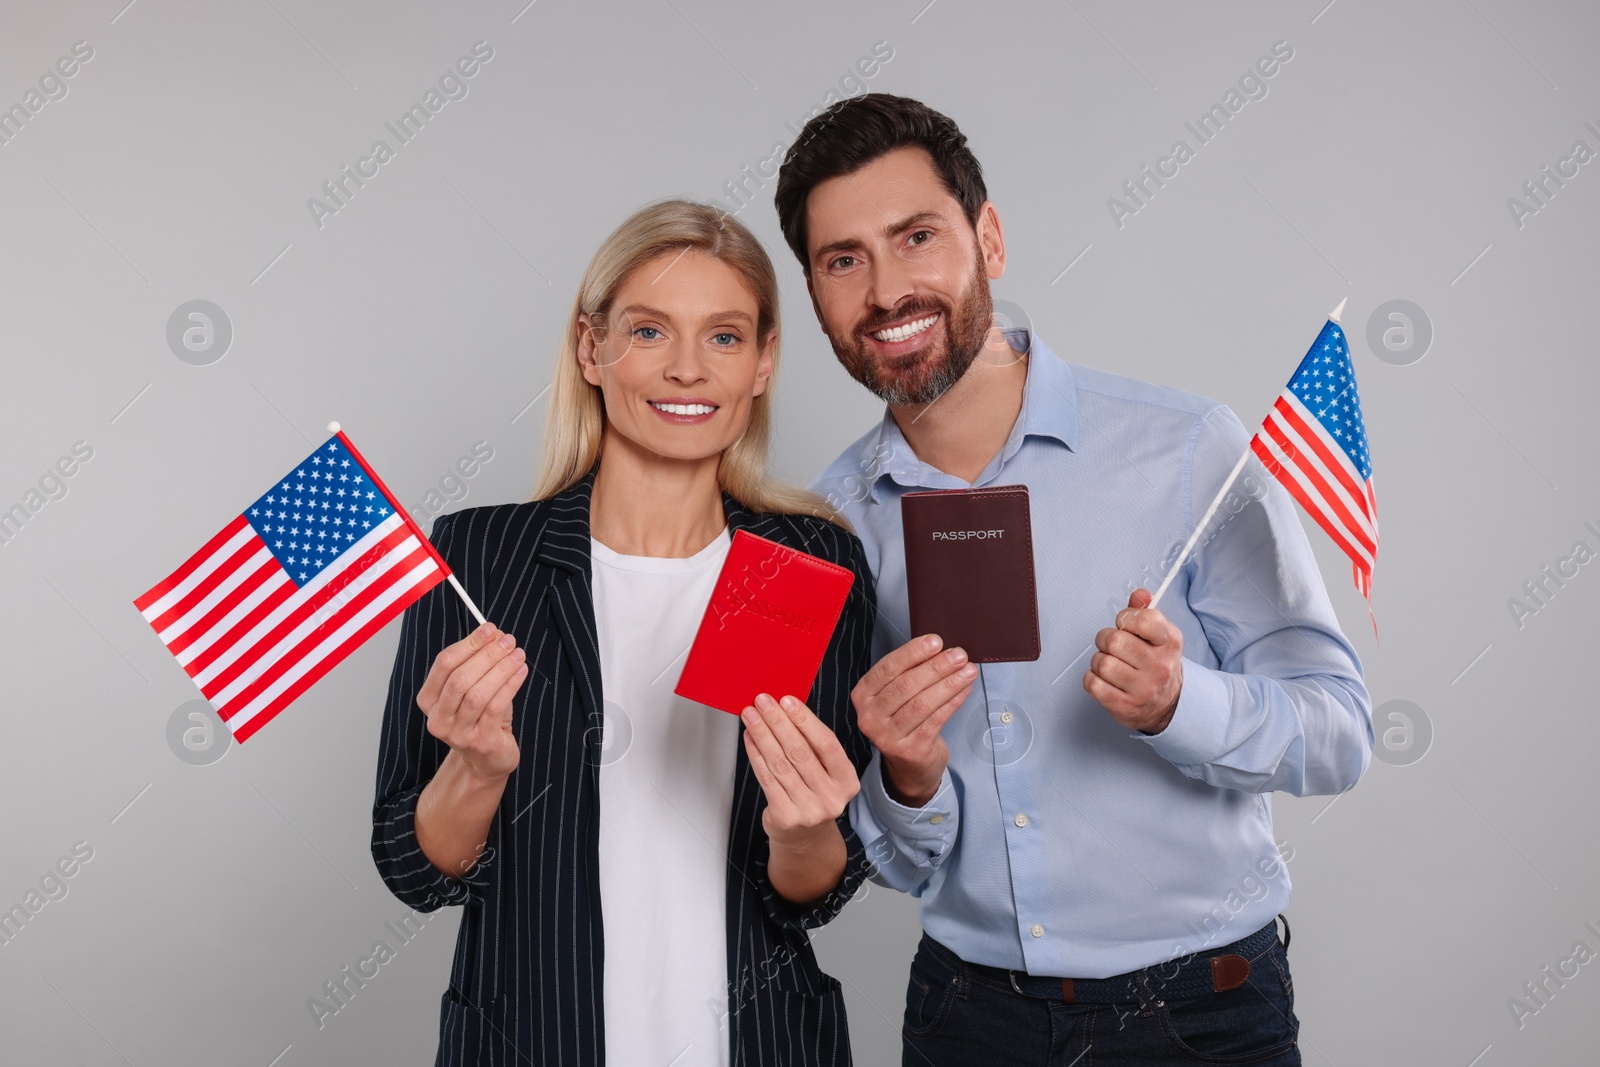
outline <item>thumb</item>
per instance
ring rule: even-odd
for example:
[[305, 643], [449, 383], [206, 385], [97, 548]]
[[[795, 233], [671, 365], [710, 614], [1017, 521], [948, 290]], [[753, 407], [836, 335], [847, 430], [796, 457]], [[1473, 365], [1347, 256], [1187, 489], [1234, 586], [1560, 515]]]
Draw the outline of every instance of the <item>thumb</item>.
[[1148, 606], [1152, 599], [1152, 594], [1147, 590], [1141, 587], [1133, 591], [1129, 598], [1128, 607], [1119, 612], [1114, 624], [1116, 628], [1122, 629], [1130, 611], [1140, 610]]

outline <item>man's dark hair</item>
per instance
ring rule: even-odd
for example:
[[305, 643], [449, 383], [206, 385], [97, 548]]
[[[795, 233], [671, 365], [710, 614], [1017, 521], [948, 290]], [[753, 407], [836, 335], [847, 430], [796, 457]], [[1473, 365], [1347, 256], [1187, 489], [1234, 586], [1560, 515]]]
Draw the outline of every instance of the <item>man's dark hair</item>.
[[952, 119], [913, 99], [882, 93], [870, 93], [840, 101], [808, 122], [786, 154], [779, 173], [775, 201], [784, 238], [809, 275], [805, 218], [806, 201], [813, 188], [823, 181], [851, 173], [899, 147], [916, 146], [927, 150], [945, 187], [961, 205], [969, 224], [975, 228], [979, 210], [987, 197], [980, 164], [967, 145], [967, 140]]

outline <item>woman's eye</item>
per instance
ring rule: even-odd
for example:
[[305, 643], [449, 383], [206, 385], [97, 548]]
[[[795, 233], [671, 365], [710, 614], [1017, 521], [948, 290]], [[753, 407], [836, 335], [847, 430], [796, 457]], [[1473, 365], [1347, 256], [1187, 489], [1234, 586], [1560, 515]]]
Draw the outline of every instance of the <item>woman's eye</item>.
[[731, 347], [739, 342], [739, 336], [730, 332], [720, 332], [713, 335], [713, 341], [720, 346], [725, 347]]
[[648, 341], [657, 339], [659, 332], [658, 328], [650, 326], [642, 326], [637, 328], [632, 332], [636, 335], [640, 335], [640, 339]]

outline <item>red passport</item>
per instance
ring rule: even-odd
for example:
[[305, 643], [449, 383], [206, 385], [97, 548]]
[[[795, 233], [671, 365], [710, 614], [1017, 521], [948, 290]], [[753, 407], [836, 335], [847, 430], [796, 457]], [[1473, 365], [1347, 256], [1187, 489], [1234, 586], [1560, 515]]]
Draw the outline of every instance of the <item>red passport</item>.
[[851, 569], [737, 529], [675, 690], [678, 695], [738, 715], [763, 691], [778, 699], [788, 694], [806, 702], [854, 578]]

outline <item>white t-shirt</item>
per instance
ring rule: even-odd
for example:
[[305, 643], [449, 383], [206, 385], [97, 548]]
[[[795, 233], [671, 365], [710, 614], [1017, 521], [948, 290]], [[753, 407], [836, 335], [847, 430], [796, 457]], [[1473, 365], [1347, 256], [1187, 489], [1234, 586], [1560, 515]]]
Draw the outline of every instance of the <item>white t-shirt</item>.
[[605, 710], [600, 788], [599, 872], [604, 941], [604, 1025], [608, 1063], [656, 1067], [728, 1064], [726, 926], [727, 850], [737, 748], [742, 743], [738, 717], [677, 696], [673, 691], [731, 542], [728, 530], [687, 559], [622, 555], [591, 538], [592, 583]]

